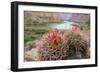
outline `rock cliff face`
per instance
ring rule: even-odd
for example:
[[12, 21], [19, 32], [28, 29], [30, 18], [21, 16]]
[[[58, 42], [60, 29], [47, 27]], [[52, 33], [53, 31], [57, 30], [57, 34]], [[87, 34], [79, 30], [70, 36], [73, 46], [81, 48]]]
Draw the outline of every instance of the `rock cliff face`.
[[85, 14], [76, 13], [72, 14], [71, 21], [75, 22], [84, 23], [89, 23], [90, 19], [90, 15], [89, 14]]
[[25, 24], [26, 24], [30, 25], [28, 24], [33, 25], [37, 25], [50, 23], [63, 22], [64, 20], [68, 20], [73, 22], [86, 23], [91, 23], [89, 22], [90, 20], [90, 15], [88, 14], [74, 13], [69, 13], [71, 14], [67, 13], [62, 13], [48, 12], [41, 12], [37, 11], [39, 12], [35, 11], [25, 11], [24, 13], [24, 17], [25, 21], [24, 19]]
[[61, 14], [59, 13], [45, 12], [35, 12], [29, 11], [25, 11], [24, 13], [24, 17], [25, 21], [24, 19], [25, 24], [32, 25], [38, 25], [42, 24], [53, 23], [54, 21], [54, 23], [63, 21], [63, 18], [61, 18]]

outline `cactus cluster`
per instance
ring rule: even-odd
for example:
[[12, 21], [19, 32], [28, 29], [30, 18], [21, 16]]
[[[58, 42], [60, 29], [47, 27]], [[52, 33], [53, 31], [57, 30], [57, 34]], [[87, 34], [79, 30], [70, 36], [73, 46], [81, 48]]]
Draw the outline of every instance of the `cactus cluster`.
[[80, 33], [76, 33], [69, 31], [71, 32], [66, 32], [63, 34], [58, 32], [52, 31], [54, 32], [49, 32], [51, 33], [46, 34], [42, 37], [41, 38], [37, 43], [38, 43], [37, 45], [39, 49], [40, 57], [40, 59], [44, 61], [49, 60], [58, 60], [73, 59], [88, 58], [89, 58], [88, 53], [89, 50], [87, 41], [86, 40], [85, 41], [83, 37]]
[[[87, 42], [88, 41], [84, 39], [84, 35], [86, 35], [81, 32], [76, 32], [78, 33], [70, 31], [65, 32], [67, 31], [63, 32], [57, 31], [51, 31], [53, 32], [49, 32], [45, 34], [39, 39], [35, 41], [36, 49], [38, 49], [38, 57], [39, 57], [38, 61], [42, 61], [55, 60], [60, 60], [75, 59], [83, 59], [88, 58], [90, 57], [89, 50], [89, 46]], [[34, 51], [33, 54], [34, 56]]]

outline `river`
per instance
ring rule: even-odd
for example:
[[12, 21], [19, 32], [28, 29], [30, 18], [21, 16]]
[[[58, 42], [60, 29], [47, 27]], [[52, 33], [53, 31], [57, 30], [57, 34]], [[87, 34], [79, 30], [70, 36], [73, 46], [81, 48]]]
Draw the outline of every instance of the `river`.
[[68, 29], [71, 27], [71, 24], [76, 24], [73, 22], [65, 21], [61, 23], [57, 23], [49, 24], [50, 28], [59, 29], [61, 30]]

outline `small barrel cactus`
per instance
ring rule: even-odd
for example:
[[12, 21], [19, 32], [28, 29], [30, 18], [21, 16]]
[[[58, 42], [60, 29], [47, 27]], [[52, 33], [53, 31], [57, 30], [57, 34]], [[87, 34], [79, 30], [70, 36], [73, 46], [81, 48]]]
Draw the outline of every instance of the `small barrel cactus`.
[[68, 45], [69, 49], [69, 54], [68, 58], [72, 59], [76, 58], [75, 59], [79, 58], [77, 59], [82, 58], [89, 58], [88, 53], [89, 53], [89, 49], [88, 45], [87, 40], [84, 40], [84, 36], [80, 34], [82, 33], [80, 32], [77, 33], [73, 32], [69, 31], [71, 32], [67, 32], [65, 35], [66, 40], [65, 38], [66, 41], [67, 39], [66, 45]]

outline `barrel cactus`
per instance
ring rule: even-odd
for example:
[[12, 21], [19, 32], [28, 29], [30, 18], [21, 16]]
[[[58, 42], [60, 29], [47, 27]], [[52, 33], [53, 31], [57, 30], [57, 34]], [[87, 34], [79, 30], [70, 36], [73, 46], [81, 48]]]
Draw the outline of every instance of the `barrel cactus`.
[[[42, 36], [40, 40], [40, 41], [37, 42], [38, 44], [37, 45], [39, 49], [40, 53], [40, 56], [41, 60], [46, 60], [44, 61], [49, 60], [58, 60], [67, 59], [68, 53], [67, 55], [68, 50], [67, 46], [64, 46], [64, 36], [60, 33], [57, 31], [53, 31], [49, 33]], [[43, 44], [41, 46], [39, 45], [40, 42]], [[64, 48], [65, 47], [67, 48]]]
[[79, 58], [77, 59], [82, 58], [89, 58], [88, 52], [89, 54], [89, 49], [88, 45], [87, 40], [84, 39], [84, 36], [85, 34], [82, 35], [81, 33], [83, 32], [77, 32], [79, 33], [71, 32], [72, 31], [65, 33], [65, 40], [67, 41], [66, 44], [69, 48], [69, 52], [68, 57], [70, 59], [74, 59], [75, 57], [75, 59]]

